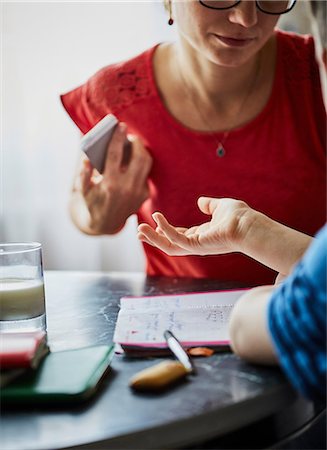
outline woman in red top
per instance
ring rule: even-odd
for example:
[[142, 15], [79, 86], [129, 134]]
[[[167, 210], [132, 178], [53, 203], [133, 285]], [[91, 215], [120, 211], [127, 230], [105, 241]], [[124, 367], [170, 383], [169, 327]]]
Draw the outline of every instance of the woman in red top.
[[[171, 18], [178, 27], [179, 39], [176, 43], [159, 45], [128, 61], [105, 67], [80, 87], [62, 96], [63, 104], [82, 132], [86, 132], [108, 113], [113, 113], [123, 123], [117, 129], [109, 146], [103, 177], [94, 179], [92, 166], [86, 162], [75, 182], [71, 207], [73, 220], [82, 231], [91, 234], [112, 234], [120, 230], [129, 216], [137, 212], [139, 222], [155, 225], [150, 214], [160, 209], [170, 222], [187, 228], [203, 222], [205, 217], [196, 207], [199, 196], [238, 198], [277, 221], [303, 232], [312, 235], [323, 225], [326, 215], [325, 155], [326, 139], [325, 114], [312, 37], [299, 36], [274, 30], [280, 13], [287, 12], [295, 1], [202, 1], [169, 2]], [[275, 276], [274, 272], [244, 255], [234, 254], [215, 256], [169, 256], [145, 243], [148, 275], [207, 277], [257, 284], [272, 283]], [[123, 145], [127, 131], [134, 135], [132, 155], [127, 165], [122, 165]]]

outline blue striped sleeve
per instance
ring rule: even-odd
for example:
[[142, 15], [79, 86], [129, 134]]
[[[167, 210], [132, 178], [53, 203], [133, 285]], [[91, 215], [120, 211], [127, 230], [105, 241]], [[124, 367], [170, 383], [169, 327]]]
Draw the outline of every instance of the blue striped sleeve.
[[327, 225], [319, 233], [302, 260], [292, 273], [278, 289], [273, 293], [268, 306], [268, 325], [274, 347], [283, 370], [293, 386], [305, 396], [314, 400], [321, 400], [326, 399], [326, 291]]

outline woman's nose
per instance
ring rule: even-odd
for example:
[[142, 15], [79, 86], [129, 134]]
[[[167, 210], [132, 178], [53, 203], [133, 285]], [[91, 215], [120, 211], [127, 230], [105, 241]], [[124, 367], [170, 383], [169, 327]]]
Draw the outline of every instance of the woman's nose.
[[247, 28], [254, 26], [257, 22], [257, 13], [256, 2], [253, 0], [246, 0], [240, 2], [237, 6], [230, 10], [229, 17], [230, 22], [239, 24]]

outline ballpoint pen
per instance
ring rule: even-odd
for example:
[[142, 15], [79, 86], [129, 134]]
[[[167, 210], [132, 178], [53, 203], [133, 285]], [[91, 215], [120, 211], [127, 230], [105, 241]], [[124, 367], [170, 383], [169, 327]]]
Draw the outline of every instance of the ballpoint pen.
[[196, 372], [194, 364], [192, 360], [176, 337], [172, 332], [171, 330], [167, 330], [164, 332], [164, 336], [168, 346], [172, 352], [188, 373], [195, 374]]
[[196, 372], [195, 367], [191, 359], [178, 340], [170, 330], [165, 330], [164, 335], [167, 345], [177, 359], [179, 361], [165, 361], [150, 367], [136, 374], [130, 381], [130, 386], [135, 389], [144, 391], [149, 390], [155, 391], [164, 389], [170, 385], [190, 374], [195, 374]]

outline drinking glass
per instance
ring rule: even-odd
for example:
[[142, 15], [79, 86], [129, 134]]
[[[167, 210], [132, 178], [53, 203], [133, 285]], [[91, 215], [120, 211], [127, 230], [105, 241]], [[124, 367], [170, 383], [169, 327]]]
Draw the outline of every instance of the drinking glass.
[[46, 330], [45, 301], [41, 244], [36, 242], [30, 242], [26, 243], [0, 243], [0, 331], [33, 331]]

